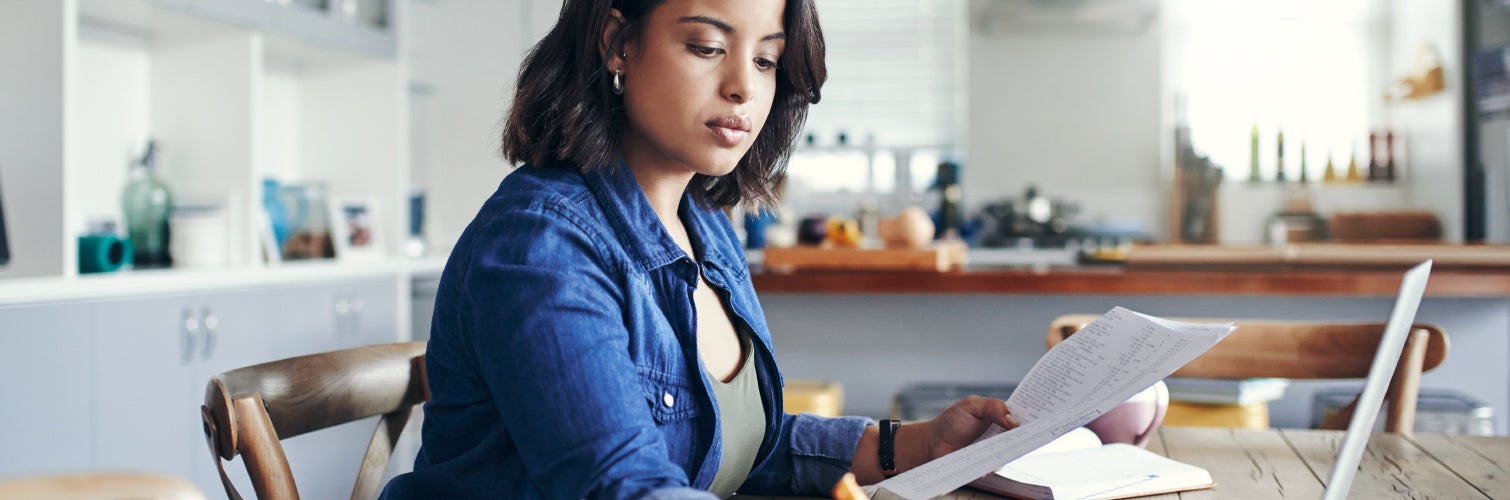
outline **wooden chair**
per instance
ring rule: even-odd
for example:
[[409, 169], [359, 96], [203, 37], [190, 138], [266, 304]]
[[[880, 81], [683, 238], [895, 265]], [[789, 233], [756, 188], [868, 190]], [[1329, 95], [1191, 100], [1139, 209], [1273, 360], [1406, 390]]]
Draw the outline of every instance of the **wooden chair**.
[[[1363, 378], [1367, 376], [1385, 325], [1381, 323], [1348, 324], [1236, 320], [1237, 329], [1225, 339], [1175, 372], [1171, 376], [1231, 379], [1266, 377], [1297, 379], [1328, 379]], [[1440, 328], [1426, 324], [1414, 324], [1386, 395], [1387, 406], [1385, 432], [1412, 435], [1421, 374], [1442, 364], [1448, 352], [1448, 338]], [[1047, 332], [1047, 343], [1050, 348], [1098, 317], [1094, 315], [1067, 315], [1054, 319]], [[1353, 401], [1321, 424], [1322, 429], [1345, 429], [1357, 403], [1356, 396]], [[1176, 319], [1180, 321], [1205, 322], [1223, 322], [1227, 320], [1199, 319]]]
[[362, 462], [352, 494], [352, 499], [374, 499], [381, 490], [383, 475], [394, 446], [417, 405], [429, 399], [424, 367], [425, 342], [410, 342], [367, 346], [291, 358], [232, 370], [211, 378], [201, 410], [204, 434], [229, 498], [241, 498], [226, 474], [222, 461], [241, 455], [258, 498], [297, 499], [299, 494], [280, 440], [377, 415], [382, 415]]
[[54, 500], [103, 500], [131, 498], [166, 500], [205, 500], [205, 495], [191, 483], [181, 478], [150, 473], [87, 472], [23, 477], [0, 480], [0, 499]]

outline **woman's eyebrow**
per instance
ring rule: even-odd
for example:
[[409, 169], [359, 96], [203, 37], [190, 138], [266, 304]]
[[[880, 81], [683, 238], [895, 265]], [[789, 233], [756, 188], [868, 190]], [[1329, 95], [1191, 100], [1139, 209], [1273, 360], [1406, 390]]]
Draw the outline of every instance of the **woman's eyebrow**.
[[[733, 34], [736, 30], [734, 27], [719, 19], [707, 16], [686, 16], [679, 19], [677, 23], [704, 23], [712, 26], [727, 34]], [[784, 40], [787, 36], [782, 32], [775, 32], [762, 37], [760, 41], [777, 40]]]

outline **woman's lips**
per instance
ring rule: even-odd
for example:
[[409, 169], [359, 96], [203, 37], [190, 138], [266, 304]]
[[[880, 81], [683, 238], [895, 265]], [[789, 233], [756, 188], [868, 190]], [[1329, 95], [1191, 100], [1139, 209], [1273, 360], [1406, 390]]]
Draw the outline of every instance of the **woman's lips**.
[[710, 125], [709, 128], [720, 145], [724, 147], [735, 147], [743, 143], [748, 134], [747, 131], [715, 125]]
[[740, 115], [732, 114], [710, 120], [704, 123], [723, 147], [735, 147], [743, 143], [749, 133], [751, 126], [749, 119]]

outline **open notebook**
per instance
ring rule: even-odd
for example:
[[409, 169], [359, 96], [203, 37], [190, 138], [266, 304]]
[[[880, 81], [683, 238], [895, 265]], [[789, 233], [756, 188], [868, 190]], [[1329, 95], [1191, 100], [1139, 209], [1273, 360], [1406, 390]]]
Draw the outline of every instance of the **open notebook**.
[[1124, 498], [1211, 487], [1215, 484], [1206, 469], [1170, 459], [1137, 446], [1123, 443], [1103, 444], [1097, 436], [1087, 428], [1081, 427], [983, 477], [972, 482], [970, 486], [1010, 497], [1033, 499], [1057, 499], [1068, 498], [1088, 500]]
[[1385, 392], [1392, 378], [1403, 350], [1407, 335], [1412, 325], [1426, 286], [1432, 263], [1428, 259], [1405, 273], [1391, 314], [1371, 365], [1368, 377], [1327, 481], [1325, 500], [1338, 500], [1346, 498], [1381, 407]]

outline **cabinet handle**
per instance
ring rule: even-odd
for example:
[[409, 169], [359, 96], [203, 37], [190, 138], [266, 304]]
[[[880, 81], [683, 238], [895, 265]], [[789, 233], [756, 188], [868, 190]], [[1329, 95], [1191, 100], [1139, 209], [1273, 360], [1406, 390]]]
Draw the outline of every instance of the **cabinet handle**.
[[193, 361], [193, 357], [196, 351], [195, 344], [199, 326], [199, 320], [193, 313], [191, 309], [186, 308], [182, 311], [181, 320], [180, 338], [181, 340], [181, 365], [186, 365]]
[[351, 325], [349, 334], [354, 337], [359, 335], [361, 331], [362, 314], [364, 305], [362, 299], [358, 296], [354, 296], [351, 300], [351, 306], [352, 314], [350, 320]]
[[204, 331], [202, 346], [200, 357], [202, 361], [207, 360], [211, 357], [218, 343], [218, 316], [215, 315], [207, 305], [201, 309], [201, 314]]
[[334, 330], [333, 334], [338, 338], [344, 336], [347, 329], [347, 318], [350, 313], [350, 302], [344, 298], [337, 298], [334, 304], [334, 311], [335, 315], [334, 322]]

